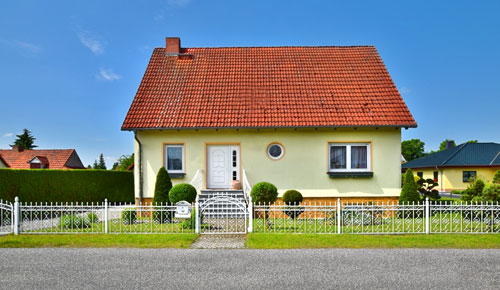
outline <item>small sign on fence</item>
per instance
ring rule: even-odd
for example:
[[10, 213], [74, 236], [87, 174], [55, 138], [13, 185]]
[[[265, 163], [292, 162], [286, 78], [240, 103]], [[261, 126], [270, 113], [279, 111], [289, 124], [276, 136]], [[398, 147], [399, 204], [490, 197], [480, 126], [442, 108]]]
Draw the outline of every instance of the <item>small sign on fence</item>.
[[192, 209], [191, 208], [191, 204], [185, 201], [180, 201], [176, 203], [175, 219], [176, 218], [190, 218]]

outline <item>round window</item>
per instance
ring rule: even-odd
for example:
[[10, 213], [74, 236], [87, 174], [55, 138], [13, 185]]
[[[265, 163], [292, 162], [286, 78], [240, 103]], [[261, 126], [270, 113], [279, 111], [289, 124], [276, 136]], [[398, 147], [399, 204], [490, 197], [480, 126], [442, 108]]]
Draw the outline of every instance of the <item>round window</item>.
[[271, 144], [270, 144], [267, 149], [268, 156], [273, 159], [279, 159], [283, 156], [284, 152], [284, 149], [282, 145], [275, 143]]

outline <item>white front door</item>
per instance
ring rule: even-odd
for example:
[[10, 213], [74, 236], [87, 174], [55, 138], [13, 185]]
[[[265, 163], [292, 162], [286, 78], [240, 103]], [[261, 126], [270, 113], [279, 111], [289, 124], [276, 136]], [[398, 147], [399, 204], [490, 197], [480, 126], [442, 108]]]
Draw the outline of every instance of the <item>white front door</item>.
[[238, 145], [207, 145], [207, 188], [212, 189], [230, 189], [231, 187], [232, 180], [240, 180], [240, 162], [239, 153], [240, 149]]

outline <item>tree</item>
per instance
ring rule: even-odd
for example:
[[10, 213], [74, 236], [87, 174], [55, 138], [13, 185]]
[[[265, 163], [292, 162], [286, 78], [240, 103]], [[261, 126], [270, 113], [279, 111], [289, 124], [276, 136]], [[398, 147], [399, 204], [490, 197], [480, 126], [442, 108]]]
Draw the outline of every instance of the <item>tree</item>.
[[443, 141], [440, 144], [438, 152], [441, 151], [445, 150], [446, 148], [446, 146], [448, 142], [452, 142], [452, 147], [455, 147], [456, 145], [455, 141], [453, 140], [447, 139]]
[[127, 170], [128, 167], [134, 163], [134, 155], [133, 153], [130, 155], [124, 155], [120, 156], [118, 160], [113, 167], [113, 170]]
[[429, 198], [433, 200], [436, 200], [441, 198], [439, 195], [439, 191], [434, 188], [439, 184], [432, 179], [424, 179], [422, 178], [417, 181], [418, 192], [425, 198]]
[[99, 157], [99, 161], [94, 161], [93, 168], [94, 169], [101, 169], [105, 170], [107, 169], [106, 166], [102, 152]]
[[409, 161], [420, 158], [424, 156], [425, 156], [424, 151], [424, 149], [425, 143], [419, 139], [412, 139], [410, 140], [406, 140], [401, 143], [401, 148], [402, 154], [406, 160], [407, 161]]
[[421, 200], [420, 194], [417, 191], [417, 185], [416, 185], [413, 173], [411, 169], [408, 169], [405, 174], [404, 182], [401, 193], [399, 198], [399, 202], [400, 204], [404, 204], [414, 202], [420, 202]]
[[478, 143], [478, 140], [470, 140], [465, 143]]
[[34, 145], [34, 140], [36, 140], [36, 139], [31, 133], [32, 132], [25, 128], [24, 130], [23, 128], [23, 134], [17, 135], [16, 136], [17, 138], [11, 146], [16, 146], [14, 145], [21, 146], [25, 149], [32, 149], [39, 146]]
[[157, 174], [156, 179], [154, 193], [153, 201], [154, 209], [154, 218], [156, 222], [163, 223], [168, 223], [172, 221], [172, 212], [165, 206], [169, 204], [169, 193], [172, 188], [172, 184], [171, 180], [167, 171], [164, 167], [161, 167]]
[[498, 170], [495, 174], [492, 181], [493, 183], [497, 183], [500, 184], [500, 170]]
[[153, 200], [153, 204], [167, 204], [169, 201], [169, 193], [172, 188], [172, 184], [171, 180], [167, 171], [164, 167], [161, 167], [157, 174], [156, 178], [154, 194]]

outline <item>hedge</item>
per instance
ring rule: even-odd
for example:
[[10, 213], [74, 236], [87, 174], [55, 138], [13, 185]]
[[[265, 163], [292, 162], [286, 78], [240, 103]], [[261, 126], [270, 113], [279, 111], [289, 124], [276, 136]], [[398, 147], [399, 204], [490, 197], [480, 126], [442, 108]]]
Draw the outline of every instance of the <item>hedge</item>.
[[0, 199], [11, 201], [18, 195], [21, 202], [103, 202], [105, 198], [113, 202], [134, 202], [134, 182], [133, 173], [129, 171], [112, 171], [87, 169], [77, 170], [25, 169], [0, 169]]

